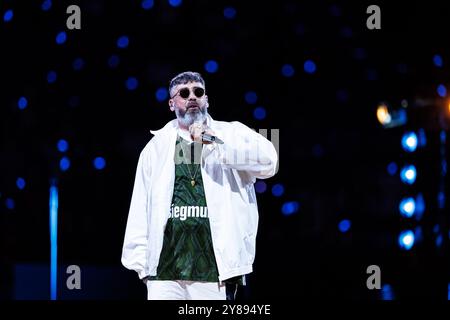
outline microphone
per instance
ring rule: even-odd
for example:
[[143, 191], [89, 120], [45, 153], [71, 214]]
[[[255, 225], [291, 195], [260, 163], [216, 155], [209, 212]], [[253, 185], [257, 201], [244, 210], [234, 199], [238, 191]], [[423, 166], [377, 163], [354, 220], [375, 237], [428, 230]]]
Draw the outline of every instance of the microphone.
[[[203, 132], [201, 135], [202, 141], [205, 142], [215, 142], [219, 144], [224, 144], [224, 142], [220, 139], [217, 137], [213, 135], [208, 134]], [[191, 129], [193, 125], [202, 126], [203, 128], [203, 124], [199, 122], [195, 122], [189, 129], [190, 132], [193, 130]]]
[[202, 140], [206, 142], [215, 142], [220, 144], [224, 144], [224, 142], [222, 140], [215, 136], [204, 133], [202, 135]]

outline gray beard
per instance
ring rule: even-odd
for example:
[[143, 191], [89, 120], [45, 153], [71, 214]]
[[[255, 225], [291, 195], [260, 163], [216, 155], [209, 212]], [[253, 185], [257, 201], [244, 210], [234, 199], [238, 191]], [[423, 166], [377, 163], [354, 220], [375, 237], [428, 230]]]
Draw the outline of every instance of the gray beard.
[[180, 109], [176, 108], [175, 113], [179, 122], [184, 126], [188, 128], [188, 127], [194, 123], [203, 123], [206, 119], [208, 113], [207, 113], [207, 108], [201, 109], [197, 112], [186, 112], [182, 114], [179, 110]]

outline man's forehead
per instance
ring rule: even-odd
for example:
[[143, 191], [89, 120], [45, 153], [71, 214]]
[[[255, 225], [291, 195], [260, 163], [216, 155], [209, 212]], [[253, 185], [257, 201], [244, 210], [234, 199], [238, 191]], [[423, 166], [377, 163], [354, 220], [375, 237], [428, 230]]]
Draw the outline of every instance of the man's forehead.
[[188, 87], [190, 88], [195, 87], [199, 87], [204, 88], [203, 84], [200, 82], [195, 81], [191, 81], [183, 84], [179, 84], [174, 87], [177, 90], [184, 87]]

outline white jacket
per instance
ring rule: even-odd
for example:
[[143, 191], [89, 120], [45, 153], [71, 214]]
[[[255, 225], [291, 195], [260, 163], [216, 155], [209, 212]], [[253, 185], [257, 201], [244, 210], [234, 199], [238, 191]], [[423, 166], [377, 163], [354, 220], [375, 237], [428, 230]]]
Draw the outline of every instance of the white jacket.
[[[278, 156], [273, 144], [261, 135], [239, 122], [230, 122], [214, 121], [208, 116], [208, 125], [225, 144], [212, 143], [203, 147], [201, 170], [210, 223], [212, 240], [220, 281], [236, 276], [251, 273], [254, 259], [258, 219], [257, 201], [253, 184], [257, 178], [263, 179], [273, 176], [277, 170]], [[137, 271], [139, 278], [156, 275], [159, 259], [163, 244], [163, 237], [166, 223], [169, 216], [175, 177], [175, 165], [174, 156], [178, 125], [176, 118], [157, 131], [151, 131], [154, 135], [140, 154], [126, 229], [121, 261], [126, 268]]]

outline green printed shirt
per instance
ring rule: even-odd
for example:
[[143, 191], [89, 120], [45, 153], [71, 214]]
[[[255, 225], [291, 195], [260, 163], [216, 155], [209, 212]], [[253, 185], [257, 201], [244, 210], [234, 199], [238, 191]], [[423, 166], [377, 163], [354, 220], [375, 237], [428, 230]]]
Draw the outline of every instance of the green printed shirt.
[[[218, 282], [218, 273], [212, 243], [208, 211], [200, 169], [200, 164], [202, 145], [194, 142], [190, 144], [179, 136], [176, 143], [175, 164], [175, 180], [170, 215], [165, 228], [163, 246], [157, 270], [157, 276], [149, 278], [157, 280], [181, 280]], [[194, 187], [190, 181], [195, 181]]]

